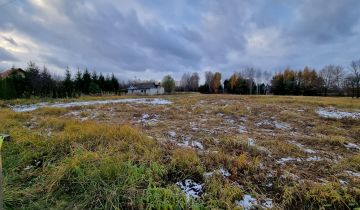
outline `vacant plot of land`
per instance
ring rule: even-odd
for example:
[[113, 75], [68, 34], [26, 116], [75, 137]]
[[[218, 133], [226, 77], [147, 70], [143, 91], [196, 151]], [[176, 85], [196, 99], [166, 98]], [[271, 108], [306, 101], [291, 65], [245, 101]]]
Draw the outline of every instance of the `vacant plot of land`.
[[90, 208], [111, 209], [178, 209], [189, 208], [250, 209], [254, 208], [275, 209], [351, 209], [360, 206], [360, 101], [346, 98], [294, 97], [218, 95], [184, 94], [151, 98], [123, 99], [117, 101], [93, 102], [88, 101], [99, 98], [78, 99], [86, 102], [68, 104], [64, 102], [55, 104], [42, 103], [37, 106], [18, 106], [25, 101], [2, 102], [0, 132], [12, 135], [12, 141], [4, 143], [2, 153], [5, 181], [5, 207], [11, 209], [64, 209], [86, 209]]

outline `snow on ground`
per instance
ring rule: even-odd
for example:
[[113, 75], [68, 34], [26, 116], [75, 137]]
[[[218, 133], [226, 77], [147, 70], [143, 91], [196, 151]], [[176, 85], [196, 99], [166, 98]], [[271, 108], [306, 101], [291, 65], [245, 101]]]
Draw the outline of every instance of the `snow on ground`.
[[202, 194], [203, 190], [203, 184], [196, 183], [196, 182], [190, 179], [185, 179], [185, 180], [177, 182], [176, 185], [178, 185], [181, 189], [186, 195], [189, 199], [191, 197], [193, 198], [197, 198]]
[[332, 108], [328, 109], [320, 108], [316, 110], [316, 113], [320, 116], [326, 118], [341, 119], [345, 118], [360, 119], [360, 112], [349, 112], [336, 110]]
[[220, 168], [219, 170], [220, 174], [221, 174], [226, 177], [229, 177], [231, 175], [229, 171], [228, 170], [224, 168]]
[[317, 152], [311, 149], [305, 148], [304, 145], [301, 144], [295, 141], [288, 141], [291, 143], [295, 145], [299, 148], [303, 150], [305, 152], [310, 154], [314, 154]]
[[230, 172], [226, 169], [222, 167], [220, 169], [216, 170], [215, 170], [212, 172], [207, 172], [202, 175], [206, 178], [209, 177], [211, 177], [214, 173], [218, 173], [225, 177], [227, 177], [231, 176]]
[[296, 161], [300, 162], [302, 160], [299, 158], [285, 157], [286, 158], [282, 158], [276, 161], [278, 164], [284, 164], [288, 162], [295, 161]]
[[192, 122], [190, 122], [190, 125], [193, 131], [198, 131], [199, 129], [196, 123]]
[[[66, 114], [65, 116], [71, 116], [77, 118], [81, 121], [89, 120], [89, 119], [91, 120], [96, 118], [96, 117], [100, 114], [95, 111], [91, 111], [87, 110], [80, 111], [76, 110], [78, 111], [72, 111]], [[84, 116], [81, 115], [84, 114]]]
[[281, 122], [274, 120], [263, 120], [261, 121], [256, 123], [255, 125], [259, 127], [265, 126], [265, 127], [269, 126], [271, 127], [275, 127], [277, 129], [281, 129], [286, 130], [291, 129], [291, 126], [289, 124], [282, 122]]
[[[257, 208], [259, 204], [259, 203], [256, 198], [252, 197], [251, 195], [246, 194], [243, 196], [243, 200], [237, 201], [235, 201], [236, 205], [242, 206], [244, 210], [259, 209]], [[264, 202], [261, 202], [260, 206], [265, 209], [268, 209], [273, 208], [273, 203], [271, 199], [265, 199]]]
[[157, 119], [159, 116], [160, 115], [152, 114], [151, 115], [144, 113], [146, 114], [142, 114], [142, 117], [137, 121], [140, 123], [151, 125], [153, 125], [159, 122], [159, 120]]
[[83, 101], [79, 102], [57, 103], [53, 104], [47, 103], [41, 103], [29, 105], [16, 105], [11, 107], [12, 110], [16, 112], [24, 112], [33, 111], [40, 108], [45, 107], [66, 108], [71, 107], [82, 106], [97, 105], [102, 104], [123, 103], [133, 103], [140, 104], [161, 105], [165, 105], [170, 104], [173, 102], [164, 99], [154, 98], [150, 99], [142, 98], [132, 98], [128, 99], [105, 100]]
[[360, 146], [357, 145], [353, 143], [345, 143], [344, 146], [348, 149], [353, 150], [357, 151], [355, 150], [360, 150]]
[[255, 142], [253, 138], [248, 138], [247, 145], [250, 146], [255, 146]]
[[360, 172], [355, 172], [347, 170], [348, 171], [344, 171], [351, 176], [358, 177], [360, 177]]
[[179, 146], [184, 147], [192, 147], [202, 150], [204, 149], [203, 145], [199, 142], [194, 140], [187, 139], [185, 140], [181, 143], [178, 143]]
[[262, 204], [263, 207], [265, 208], [269, 208], [269, 209], [273, 208], [273, 203], [272, 199], [266, 199]]
[[239, 133], [247, 133], [247, 130], [245, 126], [241, 125], [240, 124], [238, 129]]
[[42, 161], [38, 160], [33, 160], [31, 165], [26, 166], [24, 169], [26, 172], [26, 170], [30, 170], [30, 169], [39, 167], [41, 165]]
[[310, 161], [308, 162], [313, 161], [321, 161], [322, 159], [320, 157], [316, 156], [311, 156], [313, 157], [309, 157], [304, 159], [305, 158], [301, 158], [285, 157], [280, 159], [275, 162], [282, 165], [283, 165], [287, 163], [288, 162], [295, 162]]
[[169, 131], [168, 134], [170, 137], [175, 138], [176, 136], [176, 132], [174, 131]]
[[242, 207], [246, 210], [250, 210], [255, 206], [258, 204], [256, 198], [254, 198], [250, 195], [245, 194], [243, 197], [243, 200], [237, 201], [236, 200], [236, 204]]
[[321, 159], [322, 158], [315, 156], [311, 156], [313, 157], [309, 157], [304, 160], [308, 161], [320, 161]]

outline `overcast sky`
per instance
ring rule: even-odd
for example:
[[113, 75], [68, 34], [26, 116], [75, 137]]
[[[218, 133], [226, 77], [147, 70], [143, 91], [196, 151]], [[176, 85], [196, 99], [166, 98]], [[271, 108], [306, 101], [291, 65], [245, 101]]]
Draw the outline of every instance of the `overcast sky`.
[[0, 0], [0, 38], [0, 70], [15, 66], [24, 68], [30, 59], [40, 66], [45, 65], [60, 75], [68, 65], [74, 72], [79, 67], [106, 73], [114, 72], [120, 79], [131, 79], [135, 77], [143, 79], [160, 79], [167, 73], [178, 79], [183, 73], [196, 71], [202, 76], [205, 71], [221, 71], [226, 77], [235, 71], [248, 66], [252, 66], [272, 71], [279, 71], [288, 66], [294, 68], [302, 68], [306, 65], [315, 68], [320, 68], [327, 64], [340, 64], [347, 67], [351, 60], [360, 59], [360, 0], [354, 0], [229, 0], [80, 0], [16, 0], [4, 5], [9, 0]]

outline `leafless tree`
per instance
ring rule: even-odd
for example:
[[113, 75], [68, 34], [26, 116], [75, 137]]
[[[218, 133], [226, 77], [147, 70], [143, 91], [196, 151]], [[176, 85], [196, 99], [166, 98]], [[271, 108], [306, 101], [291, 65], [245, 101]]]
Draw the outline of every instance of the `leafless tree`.
[[333, 84], [335, 89], [337, 90], [339, 95], [343, 93], [340, 92], [342, 92], [344, 84], [344, 79], [345, 75], [344, 68], [342, 66], [338, 65], [335, 67], [334, 76], [334, 84]]
[[248, 67], [244, 69], [243, 74], [245, 77], [249, 79], [250, 83], [249, 82], [250, 86], [249, 88], [250, 90], [250, 96], [252, 93], [253, 81], [255, 74], [255, 68], [251, 67]]
[[198, 72], [197, 74], [196, 72], [192, 74], [190, 79], [190, 83], [192, 91], [196, 91], [198, 90], [200, 77], [199, 78]]
[[333, 86], [334, 81], [335, 77], [335, 65], [328, 65], [326, 66], [320, 70], [319, 74], [322, 79], [323, 83], [324, 91], [325, 96], [327, 96], [329, 88]]
[[255, 75], [254, 79], [255, 77], [256, 89], [256, 93], [258, 96], [259, 92], [259, 86], [262, 81], [263, 70], [262, 72], [262, 70], [258, 68], [259, 69], [255, 69]]
[[351, 75], [353, 79], [354, 84], [355, 82], [356, 92], [356, 97], [359, 98], [360, 94], [360, 58], [359, 60], [353, 61], [352, 61], [350, 66], [351, 74]]
[[181, 78], [180, 83], [181, 88], [185, 91], [189, 91], [191, 88], [191, 77], [190, 73], [184, 73]]

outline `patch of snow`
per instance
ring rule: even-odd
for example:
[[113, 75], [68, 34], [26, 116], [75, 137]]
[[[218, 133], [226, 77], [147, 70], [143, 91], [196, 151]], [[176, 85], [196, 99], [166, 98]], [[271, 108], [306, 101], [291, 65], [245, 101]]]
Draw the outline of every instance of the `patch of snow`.
[[220, 174], [221, 174], [226, 177], [229, 177], [231, 175], [229, 171], [228, 170], [224, 168], [220, 168], [219, 170]]
[[247, 118], [246, 117], [242, 117], [241, 116], [240, 121], [245, 122], [247, 121]]
[[349, 183], [345, 181], [340, 179], [339, 181], [341, 183], [339, 184], [346, 185]]
[[213, 176], [214, 173], [218, 173], [225, 177], [227, 177], [231, 176], [230, 172], [226, 169], [222, 167], [222, 168], [219, 169], [212, 172], [207, 172], [202, 175], [206, 178]]
[[176, 136], [176, 132], [174, 131], [169, 131], [168, 134], [170, 137], [175, 138]]
[[247, 146], [255, 146], [255, 142], [253, 138], [248, 138], [247, 144], [249, 145]]
[[275, 127], [278, 129], [291, 129], [291, 126], [289, 124], [282, 122], [274, 121]]
[[312, 156], [314, 157], [309, 157], [305, 160], [308, 161], [321, 161], [321, 158], [316, 156]]
[[235, 122], [235, 121], [233, 118], [232, 120], [230, 116], [225, 116], [224, 118], [226, 123], [227, 122], [229, 124], [234, 124]]
[[291, 129], [291, 126], [289, 124], [282, 122], [277, 121], [273, 119], [269, 120], [263, 120], [259, 122], [255, 123], [256, 126], [261, 127], [261, 126], [274, 127], [277, 129]]
[[193, 198], [197, 198], [202, 194], [203, 190], [203, 184], [196, 183], [196, 182], [190, 179], [185, 179], [185, 180], [177, 182], [176, 185], [178, 185], [181, 189], [186, 195], [189, 199], [191, 197]]
[[186, 140], [182, 143], [178, 143], [179, 146], [184, 147], [194, 147], [199, 149], [202, 150], [204, 149], [203, 145], [199, 142], [194, 140]]
[[146, 114], [142, 114], [141, 118], [137, 121], [140, 123], [152, 125], [157, 123], [160, 121], [157, 118], [160, 116], [155, 114], [151, 115], [148, 114], [144, 113]]
[[299, 158], [285, 157], [286, 158], [282, 158], [276, 161], [278, 164], [284, 164], [288, 162], [295, 161], [296, 161], [300, 162], [302, 160]]
[[317, 152], [311, 149], [304, 149], [304, 150], [306, 153], [315, 154]]
[[40, 108], [45, 107], [66, 108], [70, 107], [83, 106], [96, 105], [103, 104], [124, 103], [148, 104], [151, 105], [165, 105], [170, 104], [173, 102], [164, 99], [154, 98], [150, 99], [142, 98], [130, 98], [128, 99], [124, 99], [106, 100], [84, 101], [79, 102], [57, 103], [53, 104], [47, 103], [41, 103], [29, 105], [17, 105], [10, 107], [13, 111], [18, 112], [26, 112], [33, 111]]
[[295, 145], [299, 148], [303, 150], [303, 151], [307, 153], [314, 154], [317, 152], [311, 149], [304, 148], [304, 144], [303, 146], [302, 144], [295, 141], [288, 141], [291, 143]]
[[210, 177], [215, 173], [213, 172], [207, 172], [202, 175], [206, 178], [209, 177]]
[[239, 133], [247, 133], [247, 130], [245, 126], [241, 125], [240, 125], [238, 129]]
[[353, 150], [357, 151], [355, 150], [360, 150], [360, 146], [356, 145], [357, 144], [347, 142], [347, 143], [344, 144], [344, 146], [348, 149]]
[[336, 119], [352, 118], [353, 119], [360, 119], [360, 112], [351, 112], [341, 111], [333, 109], [328, 109], [320, 108], [316, 110], [316, 112], [320, 117]]
[[29, 170], [33, 168], [39, 167], [41, 165], [41, 161], [39, 160], [36, 160], [32, 161], [32, 164], [25, 167], [24, 169], [25, 171]]
[[193, 131], [198, 131], [199, 129], [196, 124], [197, 123], [191, 122], [190, 121], [190, 126], [191, 126]]
[[263, 125], [268, 126], [272, 126], [272, 122], [268, 120], [264, 120], [256, 123], [254, 124], [259, 127], [261, 126], [265, 126]]
[[347, 170], [348, 171], [344, 171], [347, 173], [351, 176], [358, 177], [360, 177], [360, 172], [355, 172]]
[[273, 203], [272, 199], [265, 199], [265, 200], [262, 204], [263, 207], [265, 208], [269, 208], [269, 209], [273, 208]]
[[28, 165], [30, 166], [27, 166], [23, 169], [26, 171], [27, 170], [29, 170], [35, 167], [32, 165]]
[[309, 157], [305, 159], [299, 158], [288, 157], [282, 158], [276, 161], [277, 163], [282, 165], [287, 163], [288, 162], [295, 162], [310, 161], [321, 161], [321, 158], [316, 156], [311, 156], [313, 157]]
[[142, 119], [147, 119], [151, 116], [148, 114], [143, 114], [142, 117]]
[[268, 199], [268, 198], [264, 200], [264, 201], [259, 204], [259, 203], [256, 198], [255, 198], [250, 195], [246, 194], [243, 196], [243, 200], [239, 201], [235, 201], [235, 204], [241, 206], [245, 210], [259, 209], [257, 208], [260, 207], [263, 209], [269, 209], [273, 208], [273, 203], [272, 199]]
[[226, 114], [221, 113], [217, 113], [216, 115], [221, 117], [225, 115]]
[[243, 196], [243, 200], [237, 201], [235, 201], [237, 205], [238, 205], [244, 208], [244, 210], [250, 210], [254, 208], [254, 206], [258, 205], [258, 203], [255, 197], [254, 199], [251, 195], [246, 194]]

